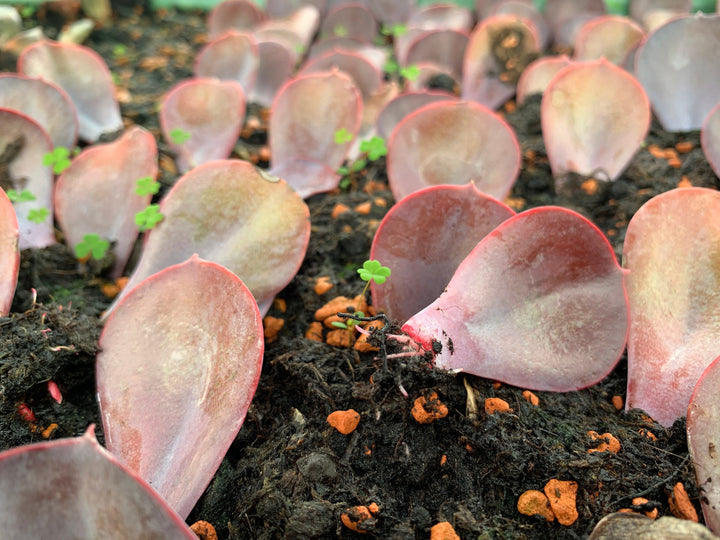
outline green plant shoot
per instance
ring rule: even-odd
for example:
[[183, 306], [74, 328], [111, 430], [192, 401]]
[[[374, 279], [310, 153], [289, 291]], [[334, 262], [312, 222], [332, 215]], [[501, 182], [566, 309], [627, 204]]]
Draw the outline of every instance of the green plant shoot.
[[361, 142], [359, 151], [367, 153], [368, 159], [374, 161], [387, 154], [387, 149], [385, 143], [385, 141], [382, 137], [374, 136], [372, 138]]
[[[353, 319], [347, 319], [347, 322], [337, 321], [333, 321], [331, 324], [332, 326], [343, 329], [352, 330], [360, 322]], [[352, 314], [358, 317], [365, 317], [364, 313], [361, 311], [357, 311]]]
[[14, 203], [19, 203], [33, 201], [37, 198], [28, 190], [22, 190], [20, 193], [13, 189], [9, 189], [6, 193], [10, 201]]
[[363, 281], [367, 282], [363, 290], [362, 295], [364, 295], [371, 282], [373, 281], [378, 284], [383, 284], [390, 275], [391, 271], [388, 267], [384, 267], [378, 260], [366, 260], [363, 264], [362, 268], [358, 269], [357, 271]]
[[341, 128], [335, 132], [334, 136], [334, 140], [336, 144], [344, 144], [353, 140], [354, 135], [345, 128]]
[[340, 24], [337, 24], [333, 29], [333, 34], [338, 37], [344, 37], [348, 35], [348, 31], [346, 27]]
[[160, 188], [160, 183], [156, 181], [150, 176], [146, 176], [137, 180], [136, 185], [135, 193], [141, 196], [148, 195], [152, 195], [157, 194]]
[[414, 81], [420, 74], [420, 68], [413, 64], [414, 65], [409, 65], [400, 69], [400, 75], [404, 78], [410, 81]]
[[37, 224], [39, 224], [46, 220], [50, 213], [49, 209], [45, 207], [34, 209], [29, 210], [28, 214], [27, 219]]
[[71, 165], [70, 152], [66, 147], [58, 146], [43, 156], [43, 166], [52, 166], [54, 174], [60, 174]]
[[396, 60], [392, 59], [390, 59], [384, 64], [383, 68], [385, 72], [389, 74], [396, 73], [400, 70], [399, 65]]
[[159, 211], [159, 204], [151, 204], [141, 211], [135, 214], [135, 222], [141, 232], [145, 231], [154, 227], [164, 218], [163, 214]]
[[92, 233], [83, 235], [83, 240], [75, 246], [75, 254], [78, 259], [83, 259], [89, 256], [96, 260], [101, 260], [105, 255], [110, 245], [109, 241], [101, 237], [95, 233]]
[[170, 131], [170, 138], [172, 143], [178, 145], [182, 144], [191, 138], [191, 134], [187, 131], [186, 131], [181, 128], [175, 128]]
[[403, 35], [407, 32], [407, 25], [400, 23], [401, 24], [396, 24], [382, 27], [381, 32], [383, 35], [392, 36], [396, 38]]

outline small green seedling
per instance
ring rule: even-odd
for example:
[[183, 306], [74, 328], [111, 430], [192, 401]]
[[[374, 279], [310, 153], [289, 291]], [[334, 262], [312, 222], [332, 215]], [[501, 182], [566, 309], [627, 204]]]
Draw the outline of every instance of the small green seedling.
[[365, 159], [361, 158], [352, 163], [349, 167], [344, 167], [346, 166], [341, 167], [337, 170], [338, 174], [343, 176], [358, 172], [362, 170], [366, 166], [367, 162]]
[[164, 218], [163, 214], [159, 211], [159, 204], [151, 204], [141, 211], [135, 214], [135, 222], [141, 232], [151, 229], [157, 225]]
[[344, 37], [348, 35], [348, 31], [346, 27], [344, 25], [338, 24], [334, 26], [333, 31], [334, 35], [338, 37]]
[[400, 23], [401, 24], [388, 25], [390, 26], [384, 25], [381, 29], [381, 34], [388, 36], [392, 36], [395, 38], [399, 37], [407, 33], [407, 25]]
[[374, 161], [387, 154], [387, 149], [385, 143], [385, 141], [382, 137], [374, 136], [372, 138], [361, 142], [360, 147], [360, 151], [366, 153], [369, 160]]
[[383, 67], [384, 71], [389, 74], [397, 73], [399, 71], [400, 67], [397, 61], [393, 59], [388, 59], [390, 60], [387, 60]]
[[400, 75], [407, 80], [412, 81], [416, 80], [420, 74], [420, 68], [414, 64], [410, 65], [404, 67], [400, 69]]
[[45, 207], [34, 209], [29, 210], [27, 218], [30, 221], [34, 223], [39, 224], [46, 220], [50, 213], [49, 209]]
[[364, 296], [371, 282], [373, 281], [378, 284], [383, 284], [390, 275], [391, 271], [388, 267], [384, 267], [378, 260], [366, 260], [363, 264], [362, 268], [359, 268], [357, 271], [363, 281], [367, 282], [361, 294]]
[[334, 140], [336, 144], [344, 144], [353, 140], [354, 136], [352, 133], [345, 128], [341, 128], [334, 133]]
[[[352, 331], [356, 325], [360, 323], [360, 321], [351, 318], [346, 320], [348, 322], [337, 321], [333, 321], [331, 324], [332, 326], [350, 331]], [[364, 313], [361, 311], [356, 311], [352, 314], [357, 317], [365, 317]]]
[[66, 147], [58, 146], [43, 156], [43, 166], [52, 166], [54, 174], [60, 174], [71, 165], [70, 152]]
[[178, 145], [183, 144], [191, 138], [191, 134], [187, 131], [186, 131], [181, 128], [174, 128], [169, 132], [170, 138], [172, 143]]
[[75, 246], [75, 254], [78, 259], [84, 259], [90, 256], [96, 260], [101, 260], [105, 255], [110, 245], [109, 241], [101, 237], [95, 233], [92, 233], [83, 235], [83, 240]]
[[156, 181], [150, 176], [146, 176], [137, 180], [136, 185], [135, 193], [141, 196], [148, 195], [152, 195], [157, 194], [160, 188], [160, 183]]
[[19, 203], [33, 201], [37, 198], [28, 190], [22, 190], [20, 193], [13, 189], [9, 189], [6, 193], [10, 201], [14, 203]]
[[123, 44], [117, 44], [113, 47], [113, 51], [112, 51], [114, 56], [119, 57], [123, 56], [127, 54], [127, 46]]

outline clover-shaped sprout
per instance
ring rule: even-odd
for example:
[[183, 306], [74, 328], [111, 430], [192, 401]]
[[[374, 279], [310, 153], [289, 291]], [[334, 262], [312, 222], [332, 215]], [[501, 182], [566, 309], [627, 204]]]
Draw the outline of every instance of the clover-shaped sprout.
[[78, 259], [83, 259], [89, 256], [96, 260], [100, 260], [104, 257], [107, 250], [110, 246], [110, 242], [95, 233], [91, 233], [89, 234], [85, 234], [82, 241], [75, 246], [75, 254]]
[[377, 284], [383, 284], [390, 275], [391, 271], [388, 267], [384, 267], [378, 260], [368, 260], [363, 263], [363, 267], [357, 270], [362, 280], [367, 282], [363, 290], [362, 295], [364, 295], [371, 282], [375, 282]]

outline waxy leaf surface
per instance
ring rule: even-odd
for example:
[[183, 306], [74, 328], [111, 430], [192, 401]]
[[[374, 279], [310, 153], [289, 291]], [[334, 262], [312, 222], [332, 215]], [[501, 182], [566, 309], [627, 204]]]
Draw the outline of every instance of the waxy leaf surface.
[[4, 191], [0, 189], [0, 317], [6, 316], [10, 310], [16, 287], [19, 268], [20, 256], [18, 245], [19, 232], [18, 223], [13, 206]]
[[436, 340], [443, 348], [435, 357], [435, 366], [443, 369], [458, 370], [525, 388], [550, 391], [570, 391], [596, 384], [613, 369], [624, 349], [628, 323], [627, 305], [622, 271], [607, 240], [595, 226], [577, 213], [557, 207], [544, 207], [526, 211], [505, 221], [483, 239], [460, 265], [444, 292], [437, 300], [407, 321], [402, 329], [429, 351]]
[[181, 517], [186, 518], [210, 481], [243, 422], [258, 383], [262, 364], [263, 346], [262, 321], [252, 294], [236, 275], [220, 265], [193, 256], [187, 261], [167, 268], [148, 278], [130, 292], [107, 320], [100, 339], [101, 350], [97, 358], [97, 379], [98, 397], [108, 449], [154, 488]]

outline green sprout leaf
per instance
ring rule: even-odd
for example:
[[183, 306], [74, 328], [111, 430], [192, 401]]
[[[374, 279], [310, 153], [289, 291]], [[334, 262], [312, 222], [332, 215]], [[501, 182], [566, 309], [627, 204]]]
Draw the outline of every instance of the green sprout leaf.
[[153, 228], [164, 218], [163, 214], [159, 212], [159, 204], [151, 204], [141, 211], [135, 214], [135, 222], [141, 232]]
[[333, 32], [335, 36], [340, 37], [344, 37], [348, 35], [348, 31], [346, 27], [340, 24], [338, 24], [333, 28]]
[[415, 65], [409, 65], [400, 69], [400, 75], [404, 78], [410, 81], [414, 81], [420, 74], [420, 68]]
[[135, 193], [141, 196], [148, 195], [157, 194], [160, 188], [160, 182], [155, 181], [152, 177], [148, 176], [138, 179], [136, 182], [136, 186]]
[[390, 275], [391, 271], [388, 267], [384, 267], [378, 260], [368, 260], [363, 263], [363, 267], [357, 270], [358, 273], [361, 279], [368, 282], [373, 281], [378, 284], [383, 284]]
[[387, 149], [385, 143], [385, 141], [382, 137], [374, 136], [371, 139], [361, 142], [359, 151], [367, 153], [368, 157], [372, 162], [387, 154]]
[[[343, 329], [352, 330], [359, 322], [353, 319], [347, 319], [347, 322], [339, 321], [335, 321], [331, 322], [332, 326]], [[365, 317], [364, 313], [361, 311], [357, 311], [352, 314], [358, 317]]]
[[388, 26], [382, 26], [381, 33], [388, 36], [399, 37], [403, 35], [407, 32], [407, 26], [401, 23], [400, 24], [396, 24]]
[[11, 202], [16, 203], [27, 202], [36, 200], [36, 197], [28, 190], [22, 190], [20, 193], [13, 189], [9, 189], [6, 193]]
[[396, 60], [390, 59], [384, 65], [384, 71], [389, 74], [395, 73], [399, 71], [399, 65]]
[[123, 56], [127, 54], [127, 47], [123, 44], [116, 44], [113, 48], [113, 55], [117, 57], [119, 56]]
[[186, 131], [181, 128], [175, 128], [170, 131], [170, 138], [172, 143], [178, 145], [182, 144], [191, 138], [191, 134], [187, 131]]
[[93, 259], [100, 260], [104, 257], [110, 245], [109, 241], [101, 237], [95, 233], [92, 233], [83, 235], [83, 240], [75, 246], [75, 254], [78, 259], [83, 259], [91, 255]]
[[43, 156], [43, 166], [52, 166], [54, 174], [60, 174], [71, 165], [71, 160], [69, 159], [70, 151], [65, 147], [60, 146], [49, 152]]
[[348, 142], [352, 141], [353, 137], [354, 137], [352, 133], [345, 128], [341, 128], [335, 132], [334, 136], [334, 140], [336, 144], [344, 144]]
[[41, 208], [29, 210], [28, 214], [27, 219], [37, 224], [39, 224], [46, 220], [49, 215], [49, 209], [45, 208], [46, 207], [41, 207]]

